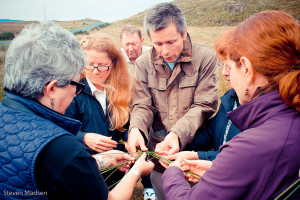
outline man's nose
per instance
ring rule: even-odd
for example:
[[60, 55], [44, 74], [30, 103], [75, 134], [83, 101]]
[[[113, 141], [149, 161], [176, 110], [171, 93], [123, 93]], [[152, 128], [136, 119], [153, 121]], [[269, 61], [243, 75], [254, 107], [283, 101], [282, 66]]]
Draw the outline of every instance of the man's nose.
[[169, 49], [167, 45], [163, 45], [162, 48], [162, 55], [168, 55], [169, 51]]
[[132, 45], [129, 45], [129, 51], [133, 51], [134, 50]]

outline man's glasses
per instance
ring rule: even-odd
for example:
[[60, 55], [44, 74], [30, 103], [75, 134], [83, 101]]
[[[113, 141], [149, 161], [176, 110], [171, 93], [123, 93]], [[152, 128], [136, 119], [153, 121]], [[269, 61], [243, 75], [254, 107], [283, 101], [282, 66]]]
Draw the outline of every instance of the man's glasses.
[[74, 81], [70, 80], [72, 81], [69, 81], [70, 86], [71, 85], [75, 85], [76, 86], [76, 90], [75, 94], [77, 95], [81, 94], [81, 93], [84, 89], [85, 88], [85, 84]]
[[84, 69], [91, 70], [97, 69], [99, 71], [109, 71], [109, 66], [99, 66], [89, 65], [84, 67], [86, 68]]

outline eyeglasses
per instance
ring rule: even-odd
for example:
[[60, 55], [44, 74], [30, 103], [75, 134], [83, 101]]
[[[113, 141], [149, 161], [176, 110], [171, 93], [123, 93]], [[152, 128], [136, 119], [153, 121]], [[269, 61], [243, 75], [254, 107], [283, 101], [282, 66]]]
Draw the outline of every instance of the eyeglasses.
[[101, 71], [109, 71], [109, 67], [111, 64], [107, 66], [97, 66], [91, 65], [85, 66], [85, 69], [90, 70], [98, 69], [96, 70]]
[[218, 63], [219, 69], [223, 70], [224, 69], [227, 71], [231, 71], [231, 67], [229, 65], [222, 63], [218, 62], [220, 63]]
[[77, 95], [81, 94], [81, 93], [84, 89], [85, 88], [85, 84], [74, 81], [70, 80], [72, 81], [69, 81], [70, 86], [71, 85], [75, 85], [76, 86], [76, 90], [75, 94]]

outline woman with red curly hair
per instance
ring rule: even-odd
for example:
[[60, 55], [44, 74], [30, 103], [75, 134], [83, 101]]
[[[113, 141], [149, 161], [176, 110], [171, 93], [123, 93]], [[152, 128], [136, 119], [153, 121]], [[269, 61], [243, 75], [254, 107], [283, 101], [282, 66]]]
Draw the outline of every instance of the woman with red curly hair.
[[[230, 83], [237, 93], [241, 106], [228, 113], [228, 117], [242, 132], [220, 147], [220, 152], [213, 162], [201, 160], [180, 162], [175, 160], [164, 173], [162, 178], [164, 192], [167, 199], [219, 199], [226, 200], [243, 199], [247, 200], [262, 199], [274, 199], [299, 178], [300, 160], [300, 26], [290, 15], [279, 11], [263, 11], [252, 16], [241, 23], [228, 34], [219, 38], [216, 43], [221, 45], [216, 45], [216, 51], [223, 63], [230, 71]], [[201, 180], [191, 189], [185, 180], [180, 168], [191, 171], [201, 176]], [[300, 199], [299, 191], [290, 199]]]
[[[105, 152], [114, 149], [125, 151], [124, 145], [117, 143], [121, 140], [125, 140], [126, 128], [129, 117], [129, 103], [131, 99], [130, 86], [130, 77], [128, 71], [126, 62], [118, 46], [112, 37], [103, 33], [99, 33], [91, 35], [85, 36], [81, 39], [80, 44], [84, 51], [88, 63], [84, 68], [80, 82], [87, 85], [82, 94], [75, 97], [65, 113], [66, 116], [76, 119], [82, 122], [81, 132], [77, 133], [77, 138], [80, 140], [96, 153], [99, 152]], [[124, 174], [115, 175], [122, 172], [116, 172], [106, 181], [109, 186], [118, 181]]]

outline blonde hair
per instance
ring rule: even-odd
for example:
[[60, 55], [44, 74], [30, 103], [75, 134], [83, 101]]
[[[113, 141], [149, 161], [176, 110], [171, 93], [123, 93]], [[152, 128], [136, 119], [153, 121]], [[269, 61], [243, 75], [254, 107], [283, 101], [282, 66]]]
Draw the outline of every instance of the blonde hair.
[[129, 103], [131, 99], [130, 84], [130, 76], [128, 71], [127, 64], [120, 49], [113, 38], [106, 34], [102, 33], [92, 34], [93, 35], [84, 36], [80, 42], [81, 47], [85, 50], [90, 50], [92, 49], [98, 52], [106, 53], [110, 57], [112, 61], [114, 66], [112, 67], [111, 72], [106, 81], [103, 87], [105, 87], [107, 92], [107, 98], [109, 103], [107, 108], [109, 119], [111, 123], [111, 130], [117, 129], [116, 130], [124, 132], [125, 131], [124, 126], [129, 120], [129, 115], [130, 111], [129, 107]]

